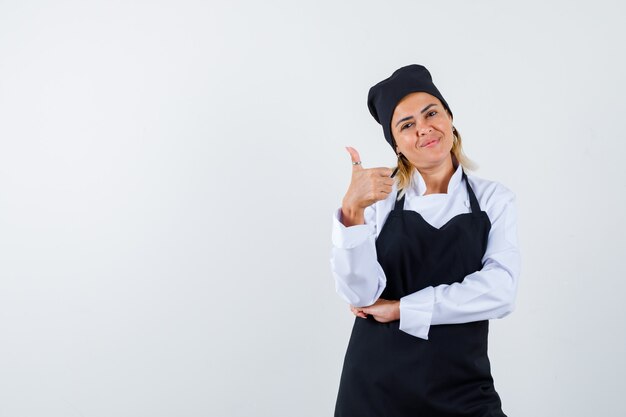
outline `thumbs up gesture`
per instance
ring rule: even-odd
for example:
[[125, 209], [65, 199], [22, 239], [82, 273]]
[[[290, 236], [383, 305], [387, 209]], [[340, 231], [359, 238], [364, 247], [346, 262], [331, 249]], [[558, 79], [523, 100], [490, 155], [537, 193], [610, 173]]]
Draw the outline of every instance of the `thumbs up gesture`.
[[351, 147], [346, 147], [351, 157], [353, 166], [352, 173], [351, 182], [342, 202], [342, 223], [346, 226], [350, 226], [360, 224], [364, 224], [364, 212], [365, 208], [380, 200], [384, 200], [392, 190], [394, 180], [391, 178], [392, 170], [388, 168], [371, 168], [367, 169], [362, 166], [360, 157], [358, 151]]

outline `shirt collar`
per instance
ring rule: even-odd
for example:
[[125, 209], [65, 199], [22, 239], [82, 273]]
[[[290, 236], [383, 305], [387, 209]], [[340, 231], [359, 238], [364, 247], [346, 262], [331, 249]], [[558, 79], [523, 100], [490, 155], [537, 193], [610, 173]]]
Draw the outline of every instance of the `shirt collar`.
[[[420, 173], [418, 169], [414, 169], [413, 177], [411, 184], [412, 191], [418, 196], [423, 196], [426, 191], [426, 185], [424, 180]], [[458, 187], [461, 182], [462, 178], [462, 167], [459, 163], [456, 169], [449, 182], [447, 192], [449, 194], [454, 191]]]

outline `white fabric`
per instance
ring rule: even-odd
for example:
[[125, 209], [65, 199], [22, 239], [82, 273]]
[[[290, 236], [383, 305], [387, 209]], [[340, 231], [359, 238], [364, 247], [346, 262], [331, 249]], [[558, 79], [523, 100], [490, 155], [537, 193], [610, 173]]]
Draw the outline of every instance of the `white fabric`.
[[[520, 270], [520, 255], [517, 241], [515, 197], [511, 191], [499, 183], [482, 179], [468, 174], [469, 181], [482, 210], [486, 211], [492, 224], [481, 270], [466, 276], [462, 282], [428, 287], [400, 298], [400, 329], [411, 335], [426, 339], [431, 325], [461, 323], [504, 317], [513, 311]], [[337, 293], [348, 303], [360, 307], [371, 305], [379, 298], [386, 285], [386, 277], [377, 260], [375, 242], [395, 202], [397, 191], [395, 186], [387, 199], [377, 202], [365, 210], [365, 224], [346, 227], [340, 221], [341, 209], [336, 210], [333, 217], [331, 268], [335, 281]], [[447, 194], [425, 194], [426, 190], [424, 180], [416, 169], [411, 186], [406, 191], [404, 209], [419, 212], [423, 219], [438, 229], [456, 215], [471, 212], [469, 198], [459, 165], [449, 182]]]

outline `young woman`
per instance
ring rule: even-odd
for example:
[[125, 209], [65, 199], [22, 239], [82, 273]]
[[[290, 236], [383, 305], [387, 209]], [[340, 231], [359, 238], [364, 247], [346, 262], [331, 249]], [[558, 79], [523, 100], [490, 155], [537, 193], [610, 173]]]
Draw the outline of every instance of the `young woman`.
[[520, 267], [513, 193], [500, 184], [467, 174], [470, 163], [463, 153], [460, 134], [453, 125], [453, 116], [449, 106], [435, 86], [427, 69], [418, 64], [399, 69], [369, 90], [368, 107], [375, 120], [382, 125], [384, 136], [398, 157], [396, 172], [386, 168], [363, 168], [357, 150], [348, 148], [353, 164], [352, 179], [341, 206], [334, 216], [331, 264], [338, 294], [349, 304], [356, 318], [345, 358], [335, 412], [335, 417], [405, 416], [451, 417], [455, 416], [502, 417], [501, 401], [494, 387], [487, 350], [489, 319], [501, 318], [513, 311]]

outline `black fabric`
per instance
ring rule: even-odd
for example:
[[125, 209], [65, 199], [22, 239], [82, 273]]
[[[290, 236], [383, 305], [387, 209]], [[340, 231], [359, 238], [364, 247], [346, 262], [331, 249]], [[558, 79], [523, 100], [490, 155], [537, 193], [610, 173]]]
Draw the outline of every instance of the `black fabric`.
[[385, 138], [395, 151], [394, 139], [391, 130], [391, 119], [397, 103], [404, 97], [409, 94], [415, 92], [425, 92], [438, 98], [447, 110], [452, 114], [449, 106], [439, 91], [433, 83], [430, 72], [422, 65], [413, 64], [396, 70], [390, 77], [378, 83], [369, 90], [367, 103], [370, 112], [376, 121], [382, 125]]
[[[399, 330], [399, 321], [381, 324], [368, 315], [368, 319], [356, 318], [344, 362], [334, 417], [506, 417], [501, 408], [501, 401], [494, 387], [487, 351], [488, 345], [488, 320], [458, 324], [431, 325], [427, 341]], [[481, 269], [491, 223], [486, 213], [482, 211], [464, 172], [463, 175], [471, 203], [471, 212], [455, 216], [440, 228], [436, 228], [425, 221], [419, 213], [403, 209], [404, 198], [396, 202], [394, 209], [389, 215], [376, 242], [378, 260], [387, 277], [387, 285], [380, 298], [395, 300], [426, 287], [461, 282], [465, 276]]]

